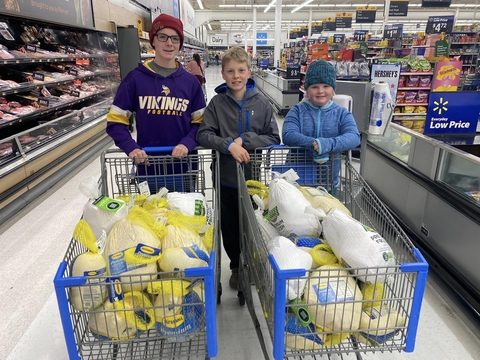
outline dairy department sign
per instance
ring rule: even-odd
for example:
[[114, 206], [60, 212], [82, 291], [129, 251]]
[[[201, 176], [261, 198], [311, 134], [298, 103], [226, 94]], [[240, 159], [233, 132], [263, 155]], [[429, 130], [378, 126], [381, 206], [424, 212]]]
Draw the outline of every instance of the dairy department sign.
[[474, 92], [465, 92], [461, 93], [453, 92], [430, 92], [429, 103], [426, 121], [424, 131], [425, 134], [460, 134], [475, 133], [480, 113], [480, 93]]
[[227, 46], [227, 36], [226, 34], [224, 35], [210, 35], [210, 40], [209, 44], [211, 45], [218, 46]]

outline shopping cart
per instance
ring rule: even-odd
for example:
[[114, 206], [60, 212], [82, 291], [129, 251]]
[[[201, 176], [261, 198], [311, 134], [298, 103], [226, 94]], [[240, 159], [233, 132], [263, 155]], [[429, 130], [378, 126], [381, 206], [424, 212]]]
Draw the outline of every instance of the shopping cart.
[[[298, 183], [307, 186], [323, 186], [344, 203], [354, 218], [378, 232], [392, 248], [396, 258], [396, 265], [386, 268], [342, 269], [347, 271], [340, 276], [339, 270], [333, 271], [281, 270], [273, 256], [267, 251], [267, 240], [262, 237], [247, 188], [242, 164], [238, 166], [240, 216], [242, 248], [239, 275], [239, 300], [241, 306], [246, 302], [257, 332], [265, 359], [316, 359], [323, 356], [339, 358], [354, 357], [361, 359], [360, 353], [401, 351], [412, 352], [414, 348], [420, 312], [428, 270], [428, 264], [406, 235], [387, 209], [356, 170], [349, 154], [345, 155], [334, 154], [326, 164], [314, 164], [305, 150], [280, 147], [260, 149], [251, 157], [252, 177], [268, 186], [275, 172], [283, 173], [292, 167], [299, 175]], [[312, 323], [298, 332], [292, 332], [290, 325], [293, 316], [294, 322], [298, 323], [294, 310], [298, 311], [298, 306], [288, 302], [285, 295], [288, 287], [299, 286], [299, 280], [333, 284], [351, 281], [359, 285], [352, 270], [368, 270], [378, 276], [388, 269], [388, 279], [384, 284], [384, 292], [374, 305], [391, 314], [386, 323], [361, 331], [352, 331], [353, 317], [347, 306], [369, 307], [366, 300], [359, 300], [355, 294], [337, 296], [336, 302], [331, 302], [330, 309], [334, 308], [334, 321], [342, 326], [331, 326], [327, 331]], [[260, 304], [271, 339], [271, 343], [265, 340], [260, 322], [256, 315], [251, 283], [255, 285]], [[314, 314], [321, 307], [330, 303], [329, 296], [306, 308]], [[336, 179], [334, 168], [341, 164], [340, 176]], [[368, 278], [375, 283], [377, 279]], [[359, 286], [353, 286], [359, 291]]]
[[[122, 153], [116, 150], [108, 150], [101, 155], [101, 178], [99, 184], [104, 195], [114, 198], [123, 195], [138, 194], [146, 187], [142, 183], [148, 184], [150, 189], [166, 186], [172, 191], [189, 191], [203, 194], [213, 210], [213, 223], [214, 227], [213, 246], [207, 267], [189, 268], [182, 271], [162, 272], [139, 276], [122, 276], [121, 280], [122, 288], [140, 286], [143, 290], [138, 301], [127, 311], [120, 311], [115, 306], [111, 309], [99, 308], [87, 311], [77, 311], [72, 304], [72, 291], [76, 290], [93, 297], [100, 284], [104, 285], [111, 279], [107, 276], [96, 276], [92, 279], [85, 276], [71, 276], [72, 266], [77, 256], [86, 252], [86, 248], [72, 239], [55, 277], [54, 283], [69, 359], [143, 359], [208, 359], [216, 357], [218, 349], [216, 327], [216, 304], [220, 302], [221, 290], [220, 278], [219, 195], [216, 190], [220, 187], [212, 182], [218, 181], [218, 176], [211, 176], [219, 173], [216, 153], [209, 150], [200, 150], [196, 153], [180, 158], [174, 158], [168, 155], [156, 156], [148, 156], [148, 162], [136, 165]], [[172, 328], [180, 323], [184, 331], [161, 333], [155, 327], [148, 329], [142, 323], [149, 323], [157, 312], [171, 314], [172, 310], [176, 315], [170, 316]], [[118, 339], [103, 337], [98, 333], [94, 335], [89, 327], [89, 316], [95, 317], [95, 321], [102, 322], [114, 321], [113, 328], [117, 327]], [[170, 280], [172, 290], [179, 280], [186, 280], [191, 285], [189, 303], [181, 302], [173, 298], [168, 289]], [[144, 283], [157, 279], [161, 279], [164, 300], [161, 306], [155, 303], [155, 296], [146, 293]], [[147, 154], [171, 152], [173, 148], [145, 148]], [[188, 325], [187, 316], [177, 314], [191, 314], [193, 310], [198, 317]], [[110, 296], [114, 296], [119, 289], [114, 286], [106, 286]], [[137, 331], [130, 330], [132, 317]], [[169, 173], [158, 170], [173, 169], [175, 173]], [[165, 327], [170, 327], [169, 323], [165, 320]]]

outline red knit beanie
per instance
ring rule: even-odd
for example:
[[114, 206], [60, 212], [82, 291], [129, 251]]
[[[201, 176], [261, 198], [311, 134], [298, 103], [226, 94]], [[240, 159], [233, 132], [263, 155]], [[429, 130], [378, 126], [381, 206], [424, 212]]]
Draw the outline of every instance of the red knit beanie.
[[180, 38], [180, 49], [182, 48], [184, 40], [183, 25], [181, 20], [167, 14], [160, 14], [153, 22], [151, 28], [149, 32], [149, 39], [153, 48], [153, 43], [155, 34], [160, 30], [164, 28], [169, 28], [175, 30]]

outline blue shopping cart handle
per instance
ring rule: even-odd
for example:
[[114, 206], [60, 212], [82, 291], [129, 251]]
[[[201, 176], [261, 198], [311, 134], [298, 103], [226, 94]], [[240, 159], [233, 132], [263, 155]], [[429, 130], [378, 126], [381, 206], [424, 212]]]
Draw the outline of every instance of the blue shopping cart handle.
[[276, 144], [274, 145], [270, 145], [264, 148], [267, 149], [277, 149], [288, 148], [288, 146], [283, 144]]
[[161, 146], [157, 147], [146, 147], [142, 148], [146, 153], [161, 152], [172, 152], [175, 147], [173, 146]]

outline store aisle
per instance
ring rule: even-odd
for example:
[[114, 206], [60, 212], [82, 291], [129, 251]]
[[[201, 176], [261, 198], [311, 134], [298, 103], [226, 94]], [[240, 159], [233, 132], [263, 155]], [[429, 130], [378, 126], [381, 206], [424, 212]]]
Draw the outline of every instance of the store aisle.
[[[2, 337], [0, 344], [0, 359], [15, 360], [67, 360], [66, 350], [53, 287], [53, 277], [63, 257], [75, 225], [79, 219], [86, 199], [78, 192], [78, 182], [90, 175], [99, 176], [99, 158], [94, 158], [83, 167], [56, 186], [0, 229], [0, 300], [0, 333]], [[435, 289], [431, 281], [427, 287], [421, 315], [416, 349], [413, 354], [398, 353], [372, 354], [363, 355], [364, 360], [423, 360], [427, 359], [448, 360], [476, 360], [480, 358], [480, 342], [462, 321], [455, 309], [445, 302]], [[219, 360], [262, 360], [261, 351], [252, 322], [246, 307], [239, 307], [236, 291], [228, 289], [229, 272], [227, 258], [223, 255], [222, 270], [223, 295], [222, 302], [218, 307], [218, 326]], [[213, 94], [214, 87], [221, 83], [220, 67], [210, 66], [206, 71], [209, 100]], [[261, 326], [266, 331], [263, 321]], [[257, 311], [260, 317], [263, 312]]]

